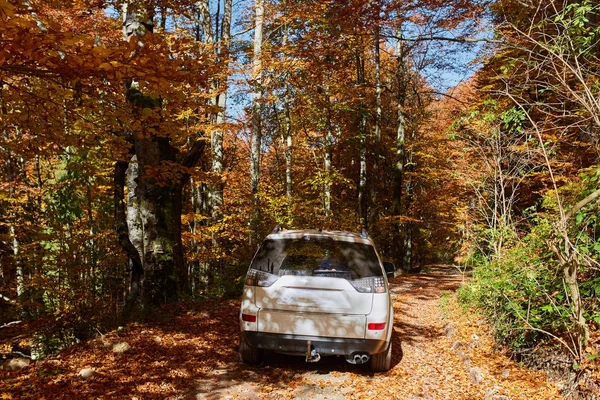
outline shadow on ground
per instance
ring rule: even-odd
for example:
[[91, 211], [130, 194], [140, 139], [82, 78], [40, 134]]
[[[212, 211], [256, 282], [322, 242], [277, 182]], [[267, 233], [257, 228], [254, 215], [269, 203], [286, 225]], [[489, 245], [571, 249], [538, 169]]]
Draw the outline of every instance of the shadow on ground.
[[[240, 398], [256, 398], [258, 393], [294, 389], [303, 378], [310, 379], [311, 377], [321, 380], [338, 380], [340, 376], [351, 374], [371, 377], [376, 376], [370, 369], [368, 365], [354, 365], [347, 363], [343, 357], [330, 356], [324, 357], [317, 363], [306, 363], [304, 357], [267, 353], [264, 362], [257, 366], [246, 365], [239, 362], [230, 364], [224, 368], [216, 369], [200, 377], [192, 391], [188, 392], [186, 398], [203, 399], [218, 399], [231, 397]], [[398, 364], [402, 358], [401, 342], [398, 336], [394, 331], [393, 340], [392, 367]]]

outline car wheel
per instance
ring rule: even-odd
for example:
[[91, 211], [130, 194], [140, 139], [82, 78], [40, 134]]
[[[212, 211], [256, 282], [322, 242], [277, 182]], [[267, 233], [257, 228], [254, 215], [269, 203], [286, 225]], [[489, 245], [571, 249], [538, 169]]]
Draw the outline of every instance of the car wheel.
[[384, 372], [389, 371], [391, 367], [392, 349], [392, 343], [391, 340], [387, 350], [381, 353], [376, 354], [372, 355], [371, 360], [371, 369], [375, 372]]
[[250, 345], [243, 337], [240, 337], [240, 344], [239, 348], [240, 358], [243, 363], [253, 365], [258, 364], [262, 361], [264, 352], [263, 350]]

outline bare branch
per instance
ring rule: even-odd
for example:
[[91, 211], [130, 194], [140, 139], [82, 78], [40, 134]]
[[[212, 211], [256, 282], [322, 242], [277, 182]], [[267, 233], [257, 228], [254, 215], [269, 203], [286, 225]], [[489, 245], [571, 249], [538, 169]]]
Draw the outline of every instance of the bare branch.
[[582, 208], [588, 204], [589, 203], [599, 198], [600, 196], [600, 188], [580, 201], [570, 210], [566, 213], [565, 218], [568, 219], [570, 218]]
[[5, 328], [10, 326], [15, 325], [22, 323], [22, 321], [18, 320], [16, 321], [12, 321], [4, 324], [0, 326], [0, 329]]
[[506, 42], [500, 39], [482, 38], [460, 37], [431, 36], [422, 36], [410, 38], [399, 36], [392, 34], [381, 34], [383, 36], [401, 41], [408, 42], [440, 41], [445, 41], [459, 43], [479, 43], [483, 42], [486, 43], [503, 44]]

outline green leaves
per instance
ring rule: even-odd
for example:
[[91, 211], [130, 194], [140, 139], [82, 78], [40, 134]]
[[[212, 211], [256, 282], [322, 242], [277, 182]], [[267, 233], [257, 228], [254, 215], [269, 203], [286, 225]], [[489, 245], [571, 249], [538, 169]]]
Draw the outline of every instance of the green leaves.
[[504, 128], [510, 133], [520, 133], [524, 131], [523, 124], [527, 117], [525, 113], [520, 107], [514, 107], [500, 114], [500, 117], [504, 124]]
[[590, 0], [585, 0], [582, 2], [569, 4], [558, 14], [554, 17], [554, 23], [563, 27], [566, 35], [563, 39], [568, 40], [557, 40], [555, 46], [555, 51], [569, 50], [565, 48], [560, 48], [572, 43], [580, 55], [586, 54], [593, 51], [593, 45], [598, 39], [600, 28], [595, 24], [590, 24], [590, 16], [600, 13], [600, 6], [591, 2]]

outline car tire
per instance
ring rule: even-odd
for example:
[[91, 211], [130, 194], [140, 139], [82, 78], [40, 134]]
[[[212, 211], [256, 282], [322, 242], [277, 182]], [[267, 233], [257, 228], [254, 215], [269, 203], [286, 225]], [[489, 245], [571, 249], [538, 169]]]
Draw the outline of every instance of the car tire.
[[262, 361], [264, 352], [263, 350], [250, 345], [243, 337], [240, 337], [240, 341], [239, 352], [241, 361], [246, 364], [254, 365], [258, 364]]
[[386, 351], [376, 354], [372, 355], [371, 360], [371, 370], [375, 372], [384, 372], [389, 371], [391, 367], [392, 351], [392, 343], [391, 341]]

